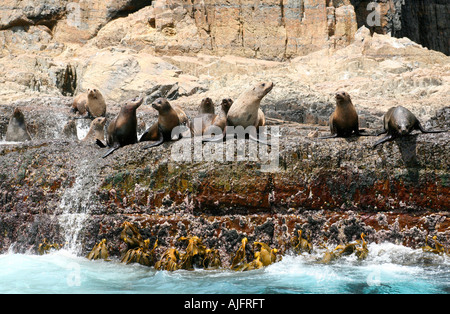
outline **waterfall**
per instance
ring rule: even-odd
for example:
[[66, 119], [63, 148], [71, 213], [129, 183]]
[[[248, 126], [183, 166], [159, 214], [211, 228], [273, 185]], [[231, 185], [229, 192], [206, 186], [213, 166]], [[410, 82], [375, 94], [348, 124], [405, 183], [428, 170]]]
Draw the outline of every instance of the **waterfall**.
[[93, 196], [96, 185], [96, 172], [92, 161], [86, 159], [81, 161], [76, 170], [76, 176], [75, 181], [72, 187], [65, 190], [59, 206], [60, 214], [58, 217], [65, 239], [65, 249], [66, 249], [75, 254], [81, 253], [82, 245], [80, 237], [80, 233], [83, 229], [86, 220], [89, 218], [93, 202]]

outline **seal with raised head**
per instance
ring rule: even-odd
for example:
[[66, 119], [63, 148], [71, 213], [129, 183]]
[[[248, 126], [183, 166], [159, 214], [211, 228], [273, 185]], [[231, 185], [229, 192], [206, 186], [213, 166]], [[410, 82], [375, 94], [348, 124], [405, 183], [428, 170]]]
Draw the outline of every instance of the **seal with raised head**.
[[207, 97], [203, 99], [202, 99], [201, 103], [199, 107], [199, 114], [214, 114], [215, 112], [214, 104], [211, 98]]
[[[146, 149], [160, 145], [164, 142], [172, 140], [172, 131], [175, 127], [188, 124], [188, 119], [186, 113], [177, 105], [172, 106], [166, 98], [158, 98], [152, 103], [152, 107], [158, 111], [158, 121], [145, 131], [138, 142], [151, 141], [157, 141], [151, 144], [142, 148]], [[181, 138], [181, 133], [179, 133], [177, 140]]]
[[[272, 89], [274, 85], [273, 82], [260, 82], [248, 89], [237, 98], [232, 104], [227, 114], [227, 125], [224, 129], [223, 134], [215, 137], [202, 140], [205, 141], [215, 141], [223, 139], [226, 139], [225, 134], [228, 126], [236, 127], [241, 126], [245, 129], [250, 126], [254, 126], [257, 132], [259, 126], [265, 126], [265, 118], [264, 114], [260, 108], [260, 103], [263, 97], [267, 95]], [[249, 139], [266, 144], [269, 144], [256, 138], [253, 134], [249, 134]]]
[[104, 117], [98, 117], [91, 121], [89, 130], [87, 134], [82, 140], [82, 142], [91, 141], [95, 143], [97, 139], [103, 142], [104, 138], [104, 127], [106, 122], [106, 118]]
[[[107, 129], [107, 134], [106, 138], [107, 146], [111, 148], [101, 157], [105, 158], [119, 148], [128, 145], [137, 143], [137, 121], [136, 112], [137, 108], [141, 105], [143, 101], [142, 97], [129, 101], [122, 107], [119, 113], [115, 118], [109, 125]], [[101, 147], [107, 147], [101, 140], [97, 139], [96, 142]]]
[[409, 134], [414, 130], [418, 130], [424, 133], [440, 133], [449, 131], [447, 130], [425, 130], [419, 121], [416, 117], [411, 111], [407, 109], [402, 106], [397, 106], [389, 109], [383, 118], [383, 131], [379, 132], [377, 136], [387, 133], [387, 136], [377, 141], [373, 146], [373, 148], [385, 142], [389, 141], [398, 137], [405, 136]]
[[15, 108], [13, 113], [9, 121], [7, 128], [5, 139], [7, 141], [17, 142], [21, 142], [31, 140], [31, 137], [27, 129], [27, 124], [26, 126], [25, 118], [22, 112], [19, 108]]
[[104, 117], [106, 113], [106, 103], [101, 92], [98, 89], [94, 88], [92, 89], [88, 89], [86, 93], [81, 94], [75, 97], [73, 101], [71, 110], [75, 113], [77, 112], [84, 116], [83, 118], [89, 118]]
[[349, 137], [353, 135], [361, 136], [363, 131], [359, 129], [359, 122], [358, 115], [349, 95], [347, 92], [339, 92], [335, 94], [336, 102], [336, 109], [332, 114], [329, 119], [329, 123], [331, 135], [318, 138], [323, 139], [341, 137]]
[[202, 113], [196, 116], [193, 120], [190, 125], [191, 134], [194, 136], [201, 136], [205, 134], [211, 134], [213, 131], [213, 127], [218, 127], [222, 133], [226, 126], [226, 120], [227, 114], [233, 102], [230, 98], [226, 99], [223, 99], [221, 105], [222, 112], [218, 115], [211, 113]]

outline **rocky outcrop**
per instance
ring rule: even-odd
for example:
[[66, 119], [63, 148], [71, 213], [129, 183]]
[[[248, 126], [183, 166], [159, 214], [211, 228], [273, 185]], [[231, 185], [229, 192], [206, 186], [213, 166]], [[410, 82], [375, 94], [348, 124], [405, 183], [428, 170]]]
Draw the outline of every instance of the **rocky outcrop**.
[[[382, 34], [395, 29], [403, 18], [396, 14], [399, 1], [378, 1], [383, 7], [383, 16], [394, 16], [383, 21], [379, 30], [360, 26], [363, 1], [242, 1], [236, 4], [224, 1], [143, 1], [71, 2], [49, 1], [4, 1], [0, 6], [0, 140], [6, 132], [7, 123], [14, 107], [21, 107], [33, 140], [23, 144], [0, 144], [0, 252], [14, 245], [18, 251], [33, 250], [44, 238], [61, 243], [66, 241], [69, 214], [86, 212], [89, 218], [83, 222], [78, 242], [84, 254], [103, 238], [107, 238], [114, 255], [119, 256], [124, 248], [119, 238], [122, 221], [133, 221], [145, 238], [160, 241], [160, 250], [178, 243], [179, 236], [198, 235], [221, 250], [222, 257], [229, 258], [244, 237], [271, 243], [284, 250], [289, 248], [289, 239], [299, 227], [311, 234], [315, 242], [343, 242], [356, 239], [364, 230], [369, 241], [392, 241], [415, 247], [423, 245], [426, 235], [435, 235], [448, 247], [448, 162], [449, 134], [415, 135], [372, 150], [373, 138], [317, 141], [307, 135], [328, 132], [328, 118], [335, 106], [333, 95], [341, 89], [350, 94], [359, 114], [361, 126], [373, 132], [381, 127], [381, 117], [389, 107], [401, 104], [413, 111], [426, 128], [449, 128], [448, 93], [450, 82], [449, 56], [425, 48], [411, 40]], [[269, 124], [281, 127], [280, 145], [275, 169], [262, 167], [263, 161], [198, 161], [182, 162], [174, 160], [172, 148], [189, 140], [167, 144], [150, 151], [142, 150], [143, 143], [122, 148], [106, 159], [100, 159], [101, 150], [91, 144], [82, 144], [65, 138], [62, 128], [74, 118], [69, 107], [74, 96], [92, 87], [100, 89], [107, 102], [107, 117], [110, 122], [124, 101], [142, 95], [147, 102], [138, 109], [138, 134], [142, 132], [157, 119], [156, 112], [148, 104], [157, 97], [168, 97], [173, 104], [181, 105], [192, 118], [202, 98], [211, 97], [217, 106], [224, 97], [236, 99], [252, 82], [271, 79], [276, 85], [261, 103]], [[78, 132], [86, 130], [90, 121], [76, 120]]]
[[[357, 19], [358, 27], [364, 26], [369, 27], [372, 31], [383, 34], [391, 33], [394, 36], [399, 38], [406, 37], [430, 49], [440, 51], [448, 55], [450, 54], [450, 27], [447, 22], [450, 18], [450, 4], [444, 0], [434, 0], [428, 1], [422, 0], [416, 1], [394, 0], [352, 0], [351, 2], [355, 8]], [[379, 17], [374, 13], [379, 12]]]
[[[279, 155], [268, 156], [273, 167], [265, 168], [268, 164], [262, 157], [254, 161], [200, 162], [194, 160], [195, 145], [205, 148], [202, 144], [186, 139], [151, 150], [143, 150], [144, 143], [123, 147], [106, 159], [99, 158], [103, 151], [93, 145], [59, 140], [0, 146], [1, 173], [0, 196], [0, 236], [1, 250], [7, 250], [12, 243], [17, 251], [34, 250], [45, 237], [52, 242], [64, 243], [74, 222], [65, 223], [66, 215], [78, 213], [89, 213], [77, 238], [85, 254], [102, 238], [106, 238], [114, 255], [119, 256], [124, 248], [120, 236], [122, 221], [131, 221], [139, 227], [141, 234], [153, 242], [158, 239], [161, 250], [177, 243], [180, 236], [197, 235], [222, 252], [224, 258], [231, 256], [242, 237], [267, 242], [283, 250], [289, 249], [289, 240], [298, 228], [309, 234], [315, 243], [323, 242], [338, 243], [358, 238], [361, 232], [366, 232], [368, 242], [390, 241], [416, 247], [424, 244], [426, 235], [435, 235], [447, 246], [450, 219], [447, 206], [450, 193], [447, 155], [450, 147], [449, 134], [419, 135], [389, 143], [375, 150], [371, 148], [373, 138], [362, 138], [351, 140], [337, 139], [325, 141], [305, 137], [309, 130], [298, 127], [281, 127], [282, 138], [279, 143]], [[192, 161], [178, 161], [174, 158], [175, 146], [187, 144], [192, 150]]]

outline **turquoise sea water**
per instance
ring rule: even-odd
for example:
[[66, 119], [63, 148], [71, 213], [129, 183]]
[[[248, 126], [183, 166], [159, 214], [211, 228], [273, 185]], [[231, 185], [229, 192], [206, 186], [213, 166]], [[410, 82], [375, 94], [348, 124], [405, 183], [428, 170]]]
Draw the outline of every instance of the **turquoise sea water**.
[[317, 262], [320, 257], [320, 251], [312, 255], [306, 254], [298, 256], [286, 255], [281, 261], [262, 269], [245, 272], [236, 272], [228, 270], [199, 270], [191, 271], [179, 270], [174, 272], [156, 271], [152, 268], [136, 264], [126, 265], [116, 261], [92, 261], [64, 250], [52, 252], [43, 256], [11, 253], [0, 255], [0, 293], [104, 293], [199, 294], [272, 294], [311, 293], [322, 294], [347, 293], [370, 294], [388, 293], [393, 294], [446, 294], [450, 292], [450, 257], [435, 255], [392, 244], [369, 244], [369, 257], [364, 261], [357, 261], [354, 256], [345, 257], [332, 264], [324, 265]]

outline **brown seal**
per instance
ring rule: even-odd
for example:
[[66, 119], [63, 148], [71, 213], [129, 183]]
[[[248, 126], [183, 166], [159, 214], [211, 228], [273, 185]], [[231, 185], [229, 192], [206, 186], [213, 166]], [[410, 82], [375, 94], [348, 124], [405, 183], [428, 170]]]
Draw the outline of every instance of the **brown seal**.
[[8, 124], [6, 133], [5, 138], [6, 141], [19, 142], [28, 141], [32, 139], [28, 131], [24, 116], [22, 112], [19, 108], [15, 108], [13, 113], [10, 119]]
[[[222, 133], [226, 126], [226, 117], [229, 110], [233, 102], [230, 98], [226, 99], [223, 99], [221, 105], [222, 110], [221, 114], [217, 115], [213, 113], [201, 113], [195, 117], [190, 125], [191, 133], [194, 136], [201, 136], [205, 134], [217, 133], [216, 131], [220, 130]], [[213, 130], [213, 126], [219, 128]]]
[[[172, 130], [178, 126], [184, 125], [188, 123], [188, 118], [184, 111], [178, 106], [172, 106], [166, 98], [158, 98], [152, 103], [152, 107], [158, 111], [158, 121], [145, 131], [138, 142], [149, 141], [156, 141], [156, 142], [146, 146], [143, 148], [145, 149], [157, 146], [162, 144], [163, 142], [172, 140]], [[179, 133], [177, 140], [181, 138], [181, 133]]]
[[419, 121], [413, 113], [407, 109], [402, 106], [398, 106], [390, 108], [384, 116], [383, 121], [383, 126], [384, 130], [378, 133], [377, 136], [387, 133], [387, 136], [382, 139], [378, 140], [373, 146], [373, 148], [385, 142], [389, 141], [398, 137], [405, 136], [409, 134], [414, 130], [418, 130], [424, 133], [440, 133], [449, 131], [447, 130], [435, 130], [433, 131], [424, 129]]
[[[113, 121], [112, 120], [107, 129], [107, 137], [106, 135], [107, 146], [111, 148], [101, 157], [105, 158], [106, 157], [119, 148], [129, 144], [133, 144], [137, 143], [137, 121], [136, 112], [137, 108], [141, 105], [143, 101], [142, 96], [136, 100], [132, 100], [127, 102], [121, 109], [119, 113]], [[96, 141], [100, 147], [107, 147], [98, 138]]]
[[256, 84], [254, 87], [249, 89], [242, 94], [234, 101], [227, 114], [227, 125], [247, 127], [252, 126], [256, 127], [265, 125], [265, 120], [264, 115], [260, 108], [260, 103], [263, 97], [269, 93], [274, 86], [272, 82], [262, 82]]
[[106, 103], [101, 93], [98, 89], [92, 88], [94, 89], [88, 89], [88, 91], [75, 97], [72, 106], [72, 112], [79, 112], [82, 116], [87, 115], [83, 118], [89, 118], [104, 117], [106, 113]]
[[74, 99], [72, 103], [71, 110], [73, 113], [77, 113], [77, 112], [81, 115], [85, 115], [86, 113], [87, 93], [84, 93], [77, 95]]
[[[260, 108], [260, 103], [263, 97], [271, 91], [274, 85], [273, 82], [260, 82], [244, 92], [233, 102], [227, 114], [227, 126], [231, 126], [236, 127], [241, 126], [245, 129], [250, 126], [254, 126], [258, 131], [258, 127], [265, 126], [265, 118], [264, 114]], [[212, 138], [202, 140], [205, 141], [216, 141], [220, 139], [226, 139], [225, 134], [223, 134]], [[266, 144], [268, 143], [258, 139], [254, 136], [257, 134], [249, 134], [250, 139]], [[226, 133], [226, 127], [223, 133]]]
[[202, 99], [201, 103], [199, 107], [199, 114], [213, 114], [215, 113], [214, 104], [211, 98], [207, 97], [207, 98]]
[[106, 113], [106, 103], [103, 97], [103, 96], [99, 90], [94, 88], [95, 89], [88, 89], [87, 95], [86, 110], [88, 113], [90, 117], [95, 118], [100, 117], [104, 117]]
[[358, 115], [349, 95], [347, 92], [339, 92], [335, 94], [336, 102], [336, 109], [329, 118], [329, 122], [331, 134], [330, 136], [319, 137], [319, 139], [333, 138], [338, 137], [349, 137], [353, 135], [364, 135], [360, 133], [365, 131], [359, 129], [359, 122]]
[[104, 127], [106, 122], [106, 118], [104, 117], [98, 117], [91, 121], [90, 128], [87, 134], [82, 140], [83, 142], [90, 141], [96, 142], [97, 139], [101, 141], [105, 140], [104, 139]]

